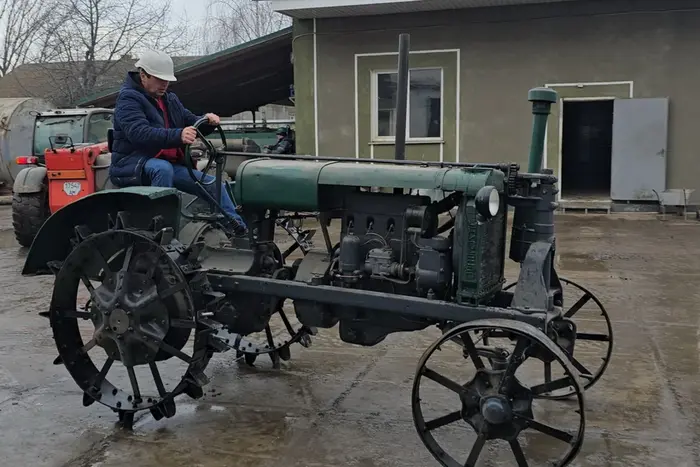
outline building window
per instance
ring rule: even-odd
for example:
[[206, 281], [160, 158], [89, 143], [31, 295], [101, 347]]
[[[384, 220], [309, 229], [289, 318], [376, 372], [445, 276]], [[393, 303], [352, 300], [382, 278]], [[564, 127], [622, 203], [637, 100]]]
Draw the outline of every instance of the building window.
[[[411, 141], [432, 140], [440, 140], [442, 136], [442, 108], [443, 74], [442, 68], [421, 68], [409, 70], [409, 89], [407, 107], [407, 140]], [[373, 139], [377, 141], [393, 141], [395, 134], [397, 98], [397, 72], [375, 72], [373, 82]]]

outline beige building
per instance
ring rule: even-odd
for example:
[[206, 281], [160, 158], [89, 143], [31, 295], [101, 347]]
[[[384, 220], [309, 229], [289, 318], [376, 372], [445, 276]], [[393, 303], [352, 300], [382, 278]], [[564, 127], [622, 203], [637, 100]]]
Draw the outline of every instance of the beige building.
[[294, 18], [293, 49], [297, 142], [299, 153], [370, 158], [393, 158], [398, 35], [409, 32], [411, 45], [406, 155], [409, 159], [482, 162], [513, 161], [526, 166], [532, 118], [526, 92], [535, 86], [550, 86], [561, 96], [548, 125], [546, 165], [559, 175], [562, 201], [580, 199], [655, 203], [657, 194], [669, 189], [700, 189], [700, 166], [698, 159], [700, 108], [698, 85], [700, 78], [700, 1], [691, 0], [279, 0], [270, 2], [275, 9]]

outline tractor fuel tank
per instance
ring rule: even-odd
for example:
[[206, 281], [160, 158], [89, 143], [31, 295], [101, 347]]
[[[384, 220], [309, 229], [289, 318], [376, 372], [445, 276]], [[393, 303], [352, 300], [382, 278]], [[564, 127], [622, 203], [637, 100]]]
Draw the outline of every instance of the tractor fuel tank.
[[505, 175], [501, 171], [491, 168], [466, 168], [371, 164], [369, 160], [355, 162], [324, 162], [293, 160], [276, 160], [261, 158], [243, 162], [238, 168], [234, 192], [237, 203], [247, 206], [294, 211], [309, 211], [324, 210], [340, 207], [331, 205], [334, 200], [341, 200], [336, 190], [343, 187], [353, 190], [357, 187], [373, 187], [457, 191], [464, 192], [469, 196], [475, 196], [478, 190], [486, 185], [492, 185], [502, 192]]

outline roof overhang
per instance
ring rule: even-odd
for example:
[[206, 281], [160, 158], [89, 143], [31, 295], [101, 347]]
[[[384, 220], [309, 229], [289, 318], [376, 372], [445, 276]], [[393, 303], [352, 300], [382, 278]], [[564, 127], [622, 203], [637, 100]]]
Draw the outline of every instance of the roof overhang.
[[253, 0], [257, 1], [269, 1], [270, 5], [274, 11], [299, 19], [381, 15], [446, 10], [453, 9], [510, 6], [549, 3], [557, 3], [581, 0]]
[[[293, 105], [290, 100], [290, 87], [293, 83], [293, 66], [291, 61], [292, 47], [292, 28], [290, 27], [260, 38], [184, 64], [176, 68], [175, 72], [178, 80], [172, 84], [170, 89], [176, 93], [184, 106], [196, 114], [211, 112], [224, 116], [229, 116], [274, 103]], [[78, 103], [81, 106], [114, 107], [119, 91], [119, 87], [100, 94], [89, 97]]]

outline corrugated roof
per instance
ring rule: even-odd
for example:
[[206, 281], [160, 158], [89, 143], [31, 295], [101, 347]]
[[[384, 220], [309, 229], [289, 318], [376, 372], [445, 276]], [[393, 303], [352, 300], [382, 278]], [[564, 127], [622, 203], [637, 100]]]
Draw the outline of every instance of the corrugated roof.
[[[271, 103], [282, 102], [288, 103], [289, 89], [293, 82], [293, 67], [291, 63], [292, 41], [292, 28], [290, 27], [259, 38], [186, 63], [176, 67], [177, 81], [170, 86], [186, 107], [196, 113], [213, 112], [226, 116], [232, 115]], [[114, 107], [120, 86], [115, 87], [82, 100], [78, 105], [85, 106], [91, 105], [106, 107]]]
[[378, 1], [362, 0], [270, 0], [270, 4], [275, 11], [296, 18], [302, 19], [332, 17], [359, 16], [366, 16], [396, 14], [469, 8], [481, 8], [536, 4], [541, 3], [556, 3], [581, 0], [402, 0], [384, 0]]

